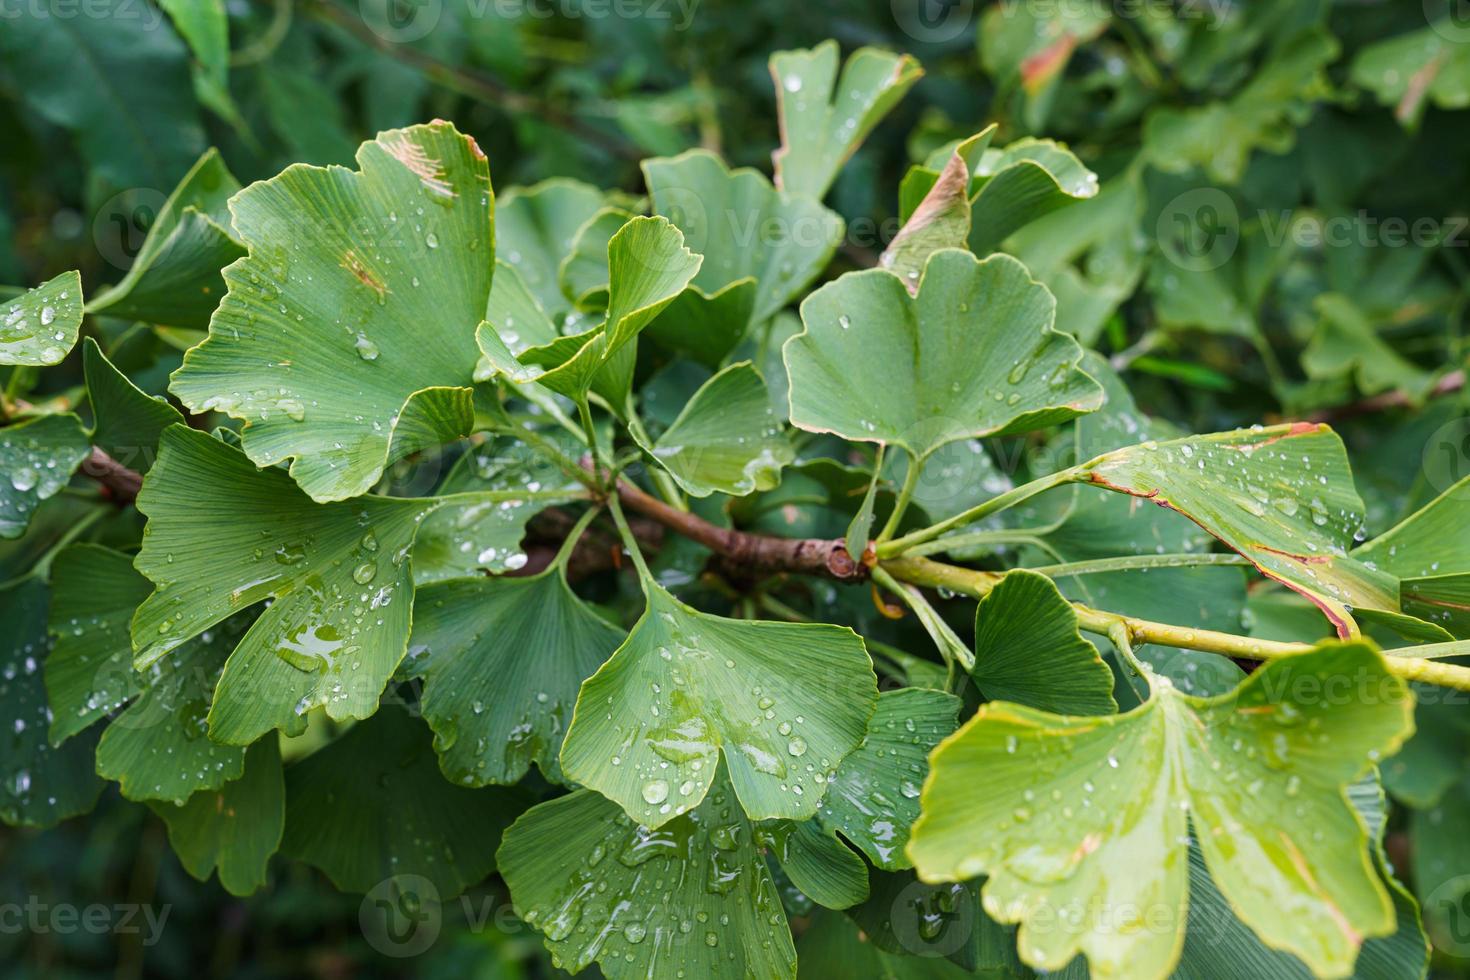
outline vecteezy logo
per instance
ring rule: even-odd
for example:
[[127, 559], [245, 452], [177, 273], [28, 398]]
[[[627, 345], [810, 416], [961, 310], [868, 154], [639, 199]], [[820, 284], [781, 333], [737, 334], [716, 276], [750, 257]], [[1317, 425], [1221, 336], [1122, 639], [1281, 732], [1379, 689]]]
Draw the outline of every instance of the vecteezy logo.
[[917, 41], [929, 43], [941, 43], [953, 40], [966, 31], [972, 23], [974, 12], [974, 0], [891, 0], [891, 8], [896, 24], [910, 37]]
[[442, 0], [359, 0], [359, 11], [364, 24], [379, 37], [391, 43], [410, 43], [424, 38], [438, 26], [443, 7]]
[[890, 920], [895, 939], [909, 954], [927, 958], [946, 957], [960, 949], [970, 938], [976, 925], [978, 910], [971, 890], [965, 885], [945, 885], [933, 886], [915, 881], [903, 889], [891, 905]]
[[1167, 258], [1178, 267], [1191, 271], [1208, 271], [1219, 267], [1229, 260], [1236, 250], [1239, 240], [1239, 214], [1234, 202], [1226, 192], [1213, 188], [1197, 188], [1176, 196], [1161, 210], [1155, 231], [1161, 248]]
[[1438, 493], [1445, 493], [1454, 488], [1454, 497], [1461, 499], [1470, 499], [1470, 482], [1459, 486], [1470, 474], [1470, 417], [1460, 417], [1439, 427], [1426, 442], [1423, 453], [1422, 468], [1426, 480]]
[[419, 955], [429, 949], [438, 938], [442, 923], [439, 894], [433, 882], [423, 876], [404, 874], [385, 879], [366, 894], [360, 906], [359, 923], [364, 937], [375, 950], [389, 957], [402, 958]]
[[149, 230], [165, 205], [166, 196], [155, 188], [130, 188], [113, 196], [103, 203], [95, 214], [92, 224], [93, 240], [99, 254], [114, 268], [125, 271], [131, 266], [142, 248]]
[[1436, 886], [1425, 899], [1423, 905], [1426, 926], [1433, 944], [1439, 950], [1460, 957], [1470, 956], [1470, 875], [1458, 875]]
[[1470, 43], [1470, 0], [1423, 0], [1422, 7], [1425, 18], [1433, 30], [1443, 38], [1453, 43]]

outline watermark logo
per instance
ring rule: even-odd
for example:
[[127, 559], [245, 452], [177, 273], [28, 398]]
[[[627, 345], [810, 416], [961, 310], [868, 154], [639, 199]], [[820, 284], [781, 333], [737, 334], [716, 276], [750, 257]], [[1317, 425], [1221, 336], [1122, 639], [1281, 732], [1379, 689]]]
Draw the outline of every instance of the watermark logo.
[[428, 950], [437, 941], [442, 925], [442, 912], [439, 893], [432, 881], [420, 875], [404, 874], [385, 879], [366, 894], [359, 908], [359, 925], [368, 944], [383, 955], [396, 958], [417, 956]]
[[970, 31], [975, 12], [975, 0], [891, 0], [891, 9], [895, 22], [905, 34], [917, 41], [925, 43], [942, 43], [951, 41]]
[[359, 0], [359, 11], [364, 24], [375, 34], [386, 42], [399, 44], [416, 42], [429, 35], [438, 25], [443, 12], [442, 0]]
[[1434, 432], [1426, 442], [1422, 459], [1422, 470], [1428, 483], [1441, 494], [1452, 491], [1456, 499], [1470, 499], [1470, 483], [1458, 486], [1470, 475], [1470, 417], [1461, 417], [1444, 424]]
[[114, 195], [102, 204], [93, 218], [92, 235], [97, 251], [108, 264], [119, 270], [125, 271], [130, 268], [144, 245], [149, 230], [160, 214], [166, 202], [166, 194], [154, 188], [131, 188]]
[[134, 903], [76, 905], [68, 903], [51, 904], [31, 895], [24, 903], [14, 902], [0, 903], [0, 935], [34, 934], [39, 935], [138, 935], [144, 947], [153, 946], [160, 940], [173, 906], [167, 904], [159, 906]]
[[1457, 44], [1470, 43], [1470, 0], [1423, 0], [1422, 7], [1425, 18], [1433, 30], [1444, 39]]
[[1156, 227], [1156, 235], [1165, 256], [1178, 267], [1195, 272], [1211, 271], [1225, 264], [1235, 253], [1240, 239], [1240, 217], [1235, 203], [1227, 193], [1215, 188], [1196, 188], [1176, 196], [1161, 210]]
[[1436, 886], [1424, 900], [1423, 906], [1426, 922], [1432, 943], [1437, 949], [1455, 956], [1470, 957], [1470, 875], [1458, 875]]

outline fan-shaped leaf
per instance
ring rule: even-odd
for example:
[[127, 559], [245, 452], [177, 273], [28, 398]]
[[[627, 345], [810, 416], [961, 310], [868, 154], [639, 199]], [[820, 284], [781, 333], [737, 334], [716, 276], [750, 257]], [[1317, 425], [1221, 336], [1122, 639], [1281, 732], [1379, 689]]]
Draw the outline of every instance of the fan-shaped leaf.
[[773, 155], [777, 187], [786, 192], [816, 199], [823, 198], [842, 166], [868, 134], [924, 73], [915, 59], [869, 47], [860, 48], [847, 58], [838, 77], [839, 46], [830, 40], [808, 49], [775, 52], [770, 59], [770, 69], [776, 90], [782, 145]]
[[468, 389], [476, 361], [473, 334], [486, 309], [493, 263], [492, 196], [486, 159], [473, 141], [443, 122], [383, 133], [358, 149], [359, 171], [295, 165], [269, 181], [255, 184], [231, 199], [234, 226], [250, 253], [224, 271], [229, 290], [211, 322], [209, 338], [188, 353], [170, 388], [193, 411], [216, 409], [245, 421], [243, 448], [262, 467], [291, 458], [290, 473], [315, 501], [340, 500], [361, 494], [375, 485], [388, 463], [416, 450], [469, 433], [472, 422]]
[[826, 908], [845, 909], [864, 901], [868, 896], [868, 869], [862, 858], [838, 839], [835, 832], [816, 820], [778, 820], [756, 825], [755, 841], [778, 861], [785, 875], [804, 897]]
[[509, 790], [471, 789], [453, 786], [438, 772], [428, 729], [402, 709], [389, 706], [353, 728], [337, 740], [286, 770], [286, 817], [281, 852], [321, 869], [339, 890], [362, 893], [397, 875], [419, 875], [429, 880], [445, 899], [480, 881], [495, 868], [495, 854], [502, 833], [524, 806], [519, 795]]
[[416, 598], [416, 614], [411, 642], [413, 672], [425, 679], [421, 710], [436, 735], [435, 745], [445, 777], [461, 786], [517, 782], [533, 760], [548, 778], [561, 781], [558, 756], [581, 684], [616, 650], [624, 635], [596, 614], [572, 593], [561, 570], [548, 570], [530, 579], [454, 579], [422, 588]]
[[[989, 874], [984, 894], [986, 911], [1002, 921], [1020, 923], [1021, 958], [1038, 969], [1059, 970], [1081, 951], [1095, 976], [1164, 977], [1175, 967], [1182, 943], [1188, 890], [1187, 855], [1191, 823], [1211, 873], [1239, 916], [1269, 945], [1298, 955], [1321, 976], [1348, 973], [1365, 937], [1386, 935], [1396, 928], [1392, 903], [1374, 868], [1364, 826], [1343, 792], [1379, 756], [1392, 752], [1412, 730], [1410, 694], [1374, 649], [1363, 645], [1326, 644], [1309, 653], [1272, 661], [1233, 691], [1215, 698], [1190, 698], [1155, 678], [1154, 698], [1128, 714], [1104, 718], [1068, 718], [1004, 703], [990, 703], [936, 752], [908, 850], [924, 880], [947, 881]], [[1339, 682], [1374, 690], [1373, 698], [1328, 695]]]
[[971, 673], [982, 692], [992, 701], [1010, 701], [1064, 715], [1106, 715], [1118, 710], [1112, 694], [1114, 676], [1093, 645], [1081, 636], [1075, 611], [1046, 576], [1020, 569], [1008, 573], [981, 601], [976, 612], [975, 639], [975, 664]]
[[183, 415], [164, 400], [146, 395], [109, 361], [95, 340], [89, 337], [83, 342], [83, 357], [86, 386], [94, 417], [93, 443], [104, 450], [118, 463], [145, 474], [155, 460], [160, 436], [169, 425], [185, 422]]
[[792, 423], [810, 431], [835, 433], [851, 440], [899, 444], [920, 458], [946, 443], [964, 438], [1024, 432], [1060, 422], [1097, 408], [1104, 400], [1099, 385], [1077, 367], [1083, 353], [1074, 340], [1052, 329], [1054, 301], [1015, 259], [1000, 255], [981, 261], [959, 250], [943, 250], [930, 257], [916, 296], [910, 296], [899, 278], [881, 269], [848, 274], [816, 291], [801, 304], [804, 332], [786, 342], [784, 352], [790, 383]]
[[862, 746], [844, 759], [824, 796], [819, 813], [819, 822], [838, 831], [864, 852], [875, 865], [889, 871], [911, 866], [904, 851], [911, 826], [919, 814], [919, 792], [928, 773], [928, 754], [943, 739], [953, 733], [961, 703], [955, 696], [939, 691], [908, 688], [881, 693]]
[[226, 290], [220, 271], [246, 253], [245, 247], [231, 234], [231, 216], [226, 202], [242, 188], [214, 149], [209, 150], [195, 163], [158, 212], [125, 277], [118, 284], [95, 295], [87, 305], [88, 312], [182, 328], [205, 329]]
[[690, 977], [725, 975], [771, 978], [795, 978], [796, 958], [776, 887], [752, 840], [752, 830], [726, 778], [721, 777], [697, 806], [655, 830], [635, 824], [616, 804], [586, 789], [531, 808], [506, 833], [498, 860], [520, 916], [546, 935], [546, 944], [563, 968], [576, 973], [596, 961], [610, 980], [629, 980], [683, 970]]
[[4, 639], [0, 641], [0, 751], [0, 820], [12, 825], [48, 826], [92, 808], [103, 786], [92, 770], [96, 734], [87, 734], [54, 748], [48, 743], [49, 709], [42, 669], [49, 656], [50, 642], [46, 629], [50, 591], [41, 578], [29, 578], [0, 591], [0, 609], [3, 613]]
[[60, 491], [89, 454], [90, 445], [79, 419], [73, 414], [55, 414], [38, 417], [0, 429], [0, 538], [17, 538], [23, 534], [37, 505]]
[[64, 273], [0, 305], [0, 363], [6, 365], [48, 366], [60, 363], [75, 344], [83, 315], [83, 297], [79, 272], [72, 271]]
[[265, 885], [269, 860], [281, 842], [285, 818], [285, 793], [277, 738], [267, 737], [252, 745], [245, 755], [243, 774], [218, 789], [199, 792], [180, 805], [152, 803], [152, 809], [167, 824], [170, 843], [188, 873], [204, 882], [217, 867], [221, 886], [234, 895], [249, 895]]
[[[210, 737], [232, 744], [248, 744], [275, 727], [294, 734], [303, 729], [305, 711], [322, 704], [333, 719], [362, 718], [376, 710], [380, 693], [406, 651], [413, 597], [410, 551], [419, 523], [437, 508], [465, 498], [423, 500], [376, 497], [324, 505], [315, 504], [279, 469], [257, 470], [241, 453], [202, 433], [177, 425], [164, 432], [159, 460], [148, 476], [137, 504], [150, 521], [136, 567], [157, 586], [134, 616], [132, 632], [138, 665], [145, 666], [227, 617], [268, 598], [274, 600], [245, 635], [227, 663], [210, 714]], [[503, 495], [481, 494], [482, 501], [507, 500]]]
[[737, 621], [703, 613], [683, 604], [651, 580], [644, 579], [647, 608], [629, 636], [602, 668], [584, 683], [560, 759], [567, 777], [620, 803], [631, 817], [657, 828], [698, 806], [715, 780], [722, 756], [740, 805], [752, 819], [812, 817], [840, 761], [861, 743], [877, 698], [876, 679], [861, 639], [846, 628], [824, 625]]
[[1245, 556], [1264, 574], [1305, 595], [1324, 610], [1344, 637], [1354, 631], [1349, 607], [1398, 611], [1397, 588], [1392, 577], [1348, 556], [1348, 550], [1363, 524], [1364, 508], [1354, 486], [1341, 440], [1327, 425], [1298, 423], [1185, 438], [1163, 443], [1148, 442], [1106, 454], [1086, 464], [1082, 473], [1095, 484], [1147, 499], [1185, 514], [1233, 549]]
[[603, 205], [603, 193], [592, 186], [575, 181], [557, 178], [526, 188], [510, 187], [499, 197], [496, 222], [497, 250], [499, 258], [514, 267], [543, 312], [554, 321], [572, 307], [559, 286], [559, 270], [563, 259], [571, 253], [579, 230]]
[[740, 362], [717, 373], [691, 397], [675, 421], [651, 445], [640, 443], [685, 491], [700, 498], [716, 492], [737, 496], [773, 489], [779, 483], [781, 468], [794, 460], [794, 451], [771, 407], [766, 384], [749, 362]]
[[700, 293], [700, 302], [741, 305], [720, 295], [745, 279], [754, 279], [757, 287], [750, 322], [760, 322], [774, 315], [803, 291], [824, 268], [840, 242], [844, 227], [842, 219], [812, 198], [777, 190], [762, 174], [750, 168], [728, 169], [718, 157], [703, 150], [692, 150], [676, 157], [647, 160], [642, 165], [654, 210], [674, 223], [684, 234], [689, 247], [706, 258], [692, 284]]

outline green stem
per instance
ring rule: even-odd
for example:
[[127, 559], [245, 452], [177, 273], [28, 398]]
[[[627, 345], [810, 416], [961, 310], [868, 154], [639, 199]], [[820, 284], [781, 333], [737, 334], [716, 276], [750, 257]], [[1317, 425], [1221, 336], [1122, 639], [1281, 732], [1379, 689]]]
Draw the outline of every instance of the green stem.
[[[648, 469], [654, 487], [667, 503], [681, 511], [689, 512], [689, 504], [670, 474], [655, 462]], [[633, 399], [630, 394], [626, 408], [628, 429], [640, 446], [651, 446], [654, 442], [649, 436], [634, 406]]]
[[911, 500], [923, 468], [924, 458], [910, 451], [906, 451], [908, 464], [903, 483], [890, 516], [876, 539], [876, 543], [880, 545], [893, 537]]
[[1014, 488], [948, 519], [900, 538], [885, 542], [877, 547], [877, 555], [881, 560], [903, 554], [911, 547], [936, 539], [950, 529], [974, 522], [992, 514], [1014, 506], [1048, 489], [1079, 480], [1083, 472], [1082, 467], [1072, 467]]
[[601, 508], [594, 505], [586, 510], [573, 525], [551, 562], [550, 567], [556, 568], [564, 574], [568, 562], [577, 544], [590, 524], [600, 512]]
[[919, 590], [898, 581], [880, 566], [872, 569], [872, 578], [902, 600], [914, 613], [929, 634], [951, 671], [951, 678], [954, 673], [954, 666], [957, 662], [967, 671], [974, 667], [974, 654], [954, 632], [927, 600]]
[[1432, 660], [1449, 657], [1470, 656], [1470, 639], [1395, 648], [1383, 651], [1386, 657], [1394, 658]]
[[618, 494], [614, 492], [608, 496], [607, 503], [624, 545], [643, 580], [651, 581], [652, 577], [636, 540], [623, 512]]
[[582, 483], [590, 489], [597, 490], [601, 489], [593, 475], [589, 473], [575, 460], [565, 454], [550, 441], [530, 428], [520, 428], [513, 431], [514, 435], [541, 452], [568, 475]]
[[1134, 651], [1130, 632], [1126, 623], [1120, 621], [1112, 624], [1108, 632], [1108, 637], [1119, 654], [1138, 675], [1145, 678], [1149, 676]]
[[1236, 566], [1250, 564], [1243, 556], [1232, 554], [1197, 553], [1165, 554], [1124, 556], [1031, 567], [1030, 570], [1053, 578], [1129, 570], [1207, 566]]

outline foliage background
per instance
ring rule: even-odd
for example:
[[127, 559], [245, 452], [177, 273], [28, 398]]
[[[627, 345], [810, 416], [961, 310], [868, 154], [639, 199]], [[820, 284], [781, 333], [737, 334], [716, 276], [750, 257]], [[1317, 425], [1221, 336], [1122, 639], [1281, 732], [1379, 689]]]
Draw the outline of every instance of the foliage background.
[[[909, 164], [995, 120], [1005, 142], [1029, 134], [1064, 140], [1110, 187], [1132, 188], [1137, 198], [1120, 220], [1094, 227], [1093, 282], [1117, 293], [1087, 339], [1122, 368], [1142, 408], [1198, 432], [1281, 418], [1330, 417], [1348, 443], [1375, 533], [1470, 470], [1463, 387], [1470, 189], [1470, 16], [1434, 2], [1093, 4], [1046, 0], [1001, 5], [699, 0], [430, 0], [409, 4], [231, 0], [227, 55], [185, 41], [178, 21], [146, 0], [10, 0], [0, 11], [0, 282], [34, 283], [78, 267], [91, 292], [121, 277], [162, 200], [203, 148], [215, 144], [241, 182], [269, 177], [291, 162], [350, 164], [356, 144], [380, 130], [442, 116], [476, 138], [489, 156], [497, 189], [562, 175], [641, 194], [638, 159], [704, 145], [765, 172], [778, 137], [768, 55], [836, 37], [846, 50], [869, 43], [915, 54], [928, 73], [845, 168], [829, 201], [852, 229], [832, 272], [871, 263], [896, 228], [894, 190]], [[0, 830], [0, 902], [167, 903], [172, 917], [156, 947], [130, 937], [0, 932], [0, 974], [23, 976], [534, 976], [550, 974], [538, 936], [514, 921], [496, 880], [470, 892], [470, 906], [490, 924], [471, 929], [459, 903], [446, 907], [443, 938], [409, 966], [380, 955], [358, 925], [359, 898], [338, 894], [312, 870], [279, 862], [270, 889], [241, 901], [182, 872], [155, 817], [109, 793], [95, 815], [43, 833]], [[130, 376], [159, 393], [181, 350], [151, 333], [127, 345]], [[1228, 243], [1203, 270], [1188, 257], [1216, 246], [1218, 231]], [[1395, 828], [1388, 839], [1396, 863], [1407, 866], [1406, 837]], [[1441, 954], [1434, 970], [1460, 976], [1459, 963]], [[175, 18], [193, 4], [164, 3]]]

